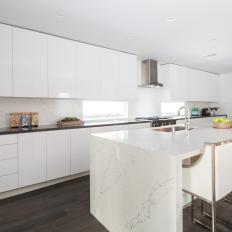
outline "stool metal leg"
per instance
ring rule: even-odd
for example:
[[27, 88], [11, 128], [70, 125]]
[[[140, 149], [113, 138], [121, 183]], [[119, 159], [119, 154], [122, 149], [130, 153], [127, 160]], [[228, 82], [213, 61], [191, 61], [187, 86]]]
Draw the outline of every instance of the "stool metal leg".
[[212, 204], [212, 232], [216, 232], [216, 219], [217, 221], [216, 216], [216, 205], [214, 201]]
[[212, 175], [212, 232], [216, 232], [216, 182], [215, 184], [216, 180], [216, 173], [214, 172], [216, 172], [215, 168], [216, 170], [215, 157], [215, 145], [212, 145], [211, 148], [211, 159]]
[[193, 223], [194, 221], [194, 197], [195, 196], [191, 195], [191, 219]]

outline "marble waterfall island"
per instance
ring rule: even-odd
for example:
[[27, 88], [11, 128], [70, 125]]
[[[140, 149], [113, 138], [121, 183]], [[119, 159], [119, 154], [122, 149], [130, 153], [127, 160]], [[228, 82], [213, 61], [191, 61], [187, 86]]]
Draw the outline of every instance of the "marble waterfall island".
[[91, 213], [111, 232], [183, 232], [182, 205], [182, 160], [200, 154], [205, 142], [217, 142], [232, 139], [232, 129], [226, 130], [219, 130], [211, 128], [195, 129], [188, 131], [176, 131], [175, 134], [168, 132], [155, 131], [154, 128], [136, 129], [96, 134], [92, 135], [90, 158], [90, 180], [91, 202]]

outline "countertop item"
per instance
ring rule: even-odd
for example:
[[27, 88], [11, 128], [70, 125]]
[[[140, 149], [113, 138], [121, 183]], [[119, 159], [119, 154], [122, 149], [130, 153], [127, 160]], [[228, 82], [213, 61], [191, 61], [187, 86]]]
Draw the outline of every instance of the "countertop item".
[[90, 122], [86, 122], [82, 125], [78, 126], [62, 127], [55, 125], [47, 125], [35, 127], [21, 128], [1, 128], [0, 131], [0, 135], [12, 134], [27, 133], [36, 132], [47, 131], [60, 130], [73, 129], [84, 128], [99, 127], [106, 126], [123, 125], [132, 124], [145, 123], [149, 123], [149, 121], [143, 120], [145, 121], [140, 121], [132, 120], [128, 119], [130, 120], [114, 120], [108, 121]]

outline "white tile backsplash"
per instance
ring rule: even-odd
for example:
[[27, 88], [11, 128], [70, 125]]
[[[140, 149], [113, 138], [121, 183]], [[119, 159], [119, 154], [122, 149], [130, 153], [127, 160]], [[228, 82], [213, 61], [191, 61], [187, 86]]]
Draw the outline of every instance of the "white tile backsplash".
[[51, 99], [29, 98], [0, 98], [0, 128], [9, 126], [9, 112], [39, 112], [39, 121], [40, 125], [45, 125], [56, 124], [57, 120], [58, 120], [66, 116], [74, 116], [82, 118], [82, 100], [76, 99]]

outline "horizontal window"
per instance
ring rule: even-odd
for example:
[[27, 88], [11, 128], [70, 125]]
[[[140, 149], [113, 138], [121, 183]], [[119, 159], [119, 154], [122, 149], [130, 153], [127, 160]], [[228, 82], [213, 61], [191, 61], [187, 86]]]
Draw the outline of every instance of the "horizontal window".
[[102, 120], [106, 120], [121, 119], [128, 118], [128, 104], [127, 102], [105, 101], [83, 101], [83, 116], [84, 120], [89, 121]]

